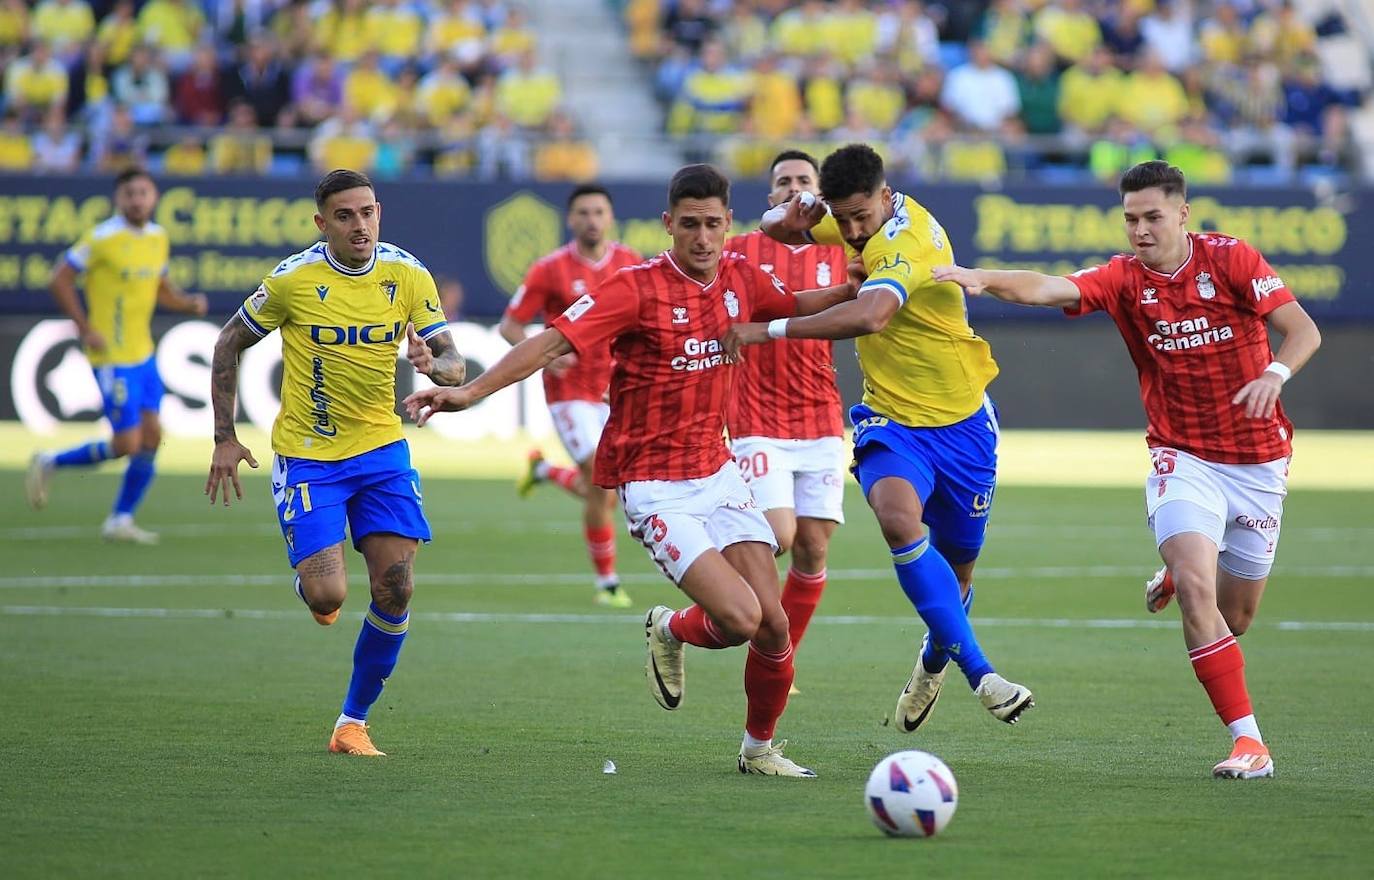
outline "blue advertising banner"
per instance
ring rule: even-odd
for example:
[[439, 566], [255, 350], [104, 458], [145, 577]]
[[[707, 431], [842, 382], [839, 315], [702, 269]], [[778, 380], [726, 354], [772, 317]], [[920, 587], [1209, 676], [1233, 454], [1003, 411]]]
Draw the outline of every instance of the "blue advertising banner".
[[[498, 316], [531, 262], [561, 243], [567, 185], [445, 182], [381, 182], [382, 237], [418, 255], [437, 277], [457, 278], [465, 288], [464, 316], [489, 319]], [[1191, 195], [1193, 227], [1244, 237], [1262, 251], [1317, 319], [1374, 321], [1374, 249], [1358, 245], [1353, 230], [1374, 228], [1374, 191], [1360, 190], [1321, 197], [1306, 188], [1201, 190]], [[155, 219], [170, 232], [173, 248], [171, 274], [182, 287], [212, 296], [212, 314], [228, 315], [280, 260], [316, 241], [311, 180], [208, 178], [166, 178]], [[1009, 186], [992, 192], [975, 186], [914, 184], [908, 191], [929, 207], [946, 228], [961, 263], [992, 268], [1021, 267], [1063, 274], [1101, 262], [1126, 247], [1116, 192], [1106, 187]], [[110, 182], [104, 178], [0, 177], [0, 313], [54, 313], [45, 289], [53, 262], [88, 228], [111, 213]], [[665, 198], [665, 184], [622, 184], [612, 187], [620, 223], [618, 237], [648, 256], [669, 244], [660, 220]], [[753, 180], [737, 186], [733, 198], [739, 229], [749, 229], [765, 206], [765, 187]], [[977, 300], [969, 305], [974, 318], [1054, 318], [1054, 313]]]

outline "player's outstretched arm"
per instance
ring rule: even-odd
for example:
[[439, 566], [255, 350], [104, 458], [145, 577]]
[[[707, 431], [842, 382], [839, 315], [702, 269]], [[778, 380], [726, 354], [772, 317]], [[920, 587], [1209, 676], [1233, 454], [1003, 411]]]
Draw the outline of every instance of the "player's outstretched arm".
[[1028, 305], [1061, 308], [1077, 306], [1081, 300], [1078, 287], [1067, 278], [1022, 270], [998, 270], [972, 269], [954, 265], [933, 267], [932, 276], [937, 281], [949, 281], [959, 284], [969, 296], [986, 294], [1007, 302]]
[[770, 237], [785, 244], [797, 245], [810, 243], [809, 231], [826, 215], [827, 210], [825, 204], [808, 193], [802, 193], [797, 197], [770, 209], [763, 215], [760, 225], [761, 230]]
[[214, 417], [214, 449], [205, 491], [212, 505], [219, 496], [226, 507], [230, 504], [229, 490], [231, 485], [237, 498], [242, 500], [243, 494], [237, 471], [239, 461], [247, 461], [251, 467], [257, 468], [258, 464], [250, 450], [238, 441], [234, 424], [238, 378], [238, 362], [240, 353], [260, 339], [236, 313], [224, 326], [216, 342], [212, 359], [211, 381], [211, 400]]
[[411, 394], [403, 401], [408, 414], [418, 425], [424, 425], [434, 413], [459, 411], [469, 408], [493, 393], [524, 379], [546, 366], [555, 359], [574, 350], [567, 338], [557, 329], [549, 328], [515, 346], [504, 356], [472, 382], [458, 387], [434, 388], [424, 389]]
[[[887, 290], [871, 290], [862, 293], [856, 298], [841, 301], [813, 314], [776, 320], [768, 323], [742, 323], [733, 325], [722, 340], [727, 357], [732, 361], [741, 360], [740, 352], [744, 345], [763, 343], [773, 338], [825, 339], [848, 339], [880, 332], [902, 306], [901, 300]], [[843, 287], [825, 291], [803, 292], [825, 294]], [[798, 293], [799, 307], [803, 306]]]
[[208, 298], [203, 294], [188, 294], [182, 290], [165, 274], [160, 281], [157, 292], [157, 304], [167, 309], [201, 318], [208, 313]]
[[90, 327], [87, 316], [79, 297], [76, 286], [77, 270], [64, 259], [60, 259], [54, 271], [49, 287], [52, 296], [62, 313], [72, 320], [75, 325], [79, 339], [89, 350], [102, 351], [105, 347], [104, 337]]
[[1284, 383], [1303, 367], [1321, 345], [1320, 332], [1315, 323], [1298, 302], [1288, 302], [1265, 316], [1268, 323], [1281, 335], [1283, 340], [1273, 362], [1256, 378], [1245, 384], [1233, 399], [1233, 405], [1244, 406], [1246, 417], [1268, 419], [1272, 417]]
[[416, 331], [413, 324], [407, 324], [407, 358], [416, 371], [429, 377], [436, 385], [451, 386], [461, 385], [466, 373], [466, 360], [457, 350], [450, 332], [445, 329], [426, 340], [421, 338]]

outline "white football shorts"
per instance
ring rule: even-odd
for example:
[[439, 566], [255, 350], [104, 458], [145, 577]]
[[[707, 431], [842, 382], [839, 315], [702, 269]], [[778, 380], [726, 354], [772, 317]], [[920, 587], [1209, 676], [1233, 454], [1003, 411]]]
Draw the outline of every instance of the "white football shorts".
[[796, 515], [843, 523], [845, 472], [849, 456], [843, 437], [829, 437], [807, 440], [783, 439], [752, 436], [733, 440], [731, 446], [736, 462], [760, 509], [794, 508]]
[[1197, 532], [1211, 539], [1219, 549], [1219, 566], [1236, 576], [1248, 580], [1266, 579], [1272, 566], [1279, 538], [1289, 461], [1285, 458], [1258, 464], [1215, 464], [1178, 449], [1151, 448], [1153, 471], [1146, 483], [1146, 506], [1149, 525], [1154, 531], [1157, 545], [1180, 533]]
[[549, 403], [549, 408], [559, 438], [571, 458], [580, 466], [595, 455], [600, 438], [609, 415], [609, 407], [606, 403], [578, 400]]
[[693, 563], [710, 549], [722, 550], [733, 544], [754, 541], [768, 545], [774, 553], [778, 549], [774, 534], [733, 462], [728, 462], [711, 477], [678, 481], [635, 481], [622, 484], [619, 493], [631, 534], [644, 545], [657, 565], [674, 583], [678, 583]]

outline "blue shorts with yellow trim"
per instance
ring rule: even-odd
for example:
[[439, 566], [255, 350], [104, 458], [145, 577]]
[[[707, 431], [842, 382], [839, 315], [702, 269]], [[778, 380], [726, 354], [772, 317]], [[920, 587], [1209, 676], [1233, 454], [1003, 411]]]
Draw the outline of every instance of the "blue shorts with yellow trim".
[[916, 489], [923, 508], [923, 520], [931, 532], [932, 543], [951, 564], [959, 565], [976, 559], [982, 546], [996, 485], [998, 425], [996, 406], [985, 396], [983, 407], [962, 421], [942, 427], [912, 427], [897, 423], [861, 404], [851, 408], [850, 417], [855, 427], [852, 471], [867, 497], [876, 481], [890, 476], [904, 479]]
[[272, 475], [273, 495], [292, 568], [311, 555], [340, 542], [350, 533], [355, 549], [363, 537], [376, 533], [389, 533], [424, 541], [431, 540], [431, 530], [423, 512], [419, 473], [411, 467], [407, 442], [400, 440], [363, 454], [336, 461], [322, 461], [276, 455]]
[[110, 423], [113, 432], [118, 433], [140, 425], [144, 411], [158, 412], [165, 389], [157, 369], [155, 357], [149, 357], [146, 361], [135, 365], [107, 365], [92, 368], [102, 396], [104, 415]]

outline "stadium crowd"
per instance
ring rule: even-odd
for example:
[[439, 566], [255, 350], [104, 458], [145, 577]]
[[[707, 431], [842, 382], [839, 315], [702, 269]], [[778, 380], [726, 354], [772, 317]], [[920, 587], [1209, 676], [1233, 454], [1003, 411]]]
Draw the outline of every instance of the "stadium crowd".
[[0, 0], [0, 70], [3, 75], [0, 170], [54, 173], [86, 169], [108, 172], [142, 164], [166, 174], [259, 174], [350, 167], [387, 178], [421, 168], [440, 176], [587, 179], [598, 173], [595, 150], [578, 137], [573, 120], [560, 109], [560, 81], [540, 65], [535, 35], [521, 6], [501, 0], [114, 0]]
[[1313, 23], [1284, 0], [1008, 0], [932, 3], [915, 0], [630, 0], [624, 10], [634, 52], [654, 66], [657, 94], [667, 108], [667, 130], [741, 172], [757, 172], [781, 144], [809, 143], [820, 153], [830, 144], [854, 140], [882, 145], [888, 162], [922, 176], [994, 180], [1015, 169], [1108, 179], [1145, 158], [1164, 157], [1198, 183], [1229, 181], [1242, 168], [1255, 180], [1285, 180], [1300, 169], [1331, 174], [1356, 165], [1347, 117], [1365, 96], [1325, 82], [1317, 52], [1319, 36], [1345, 27], [1338, 14]]

